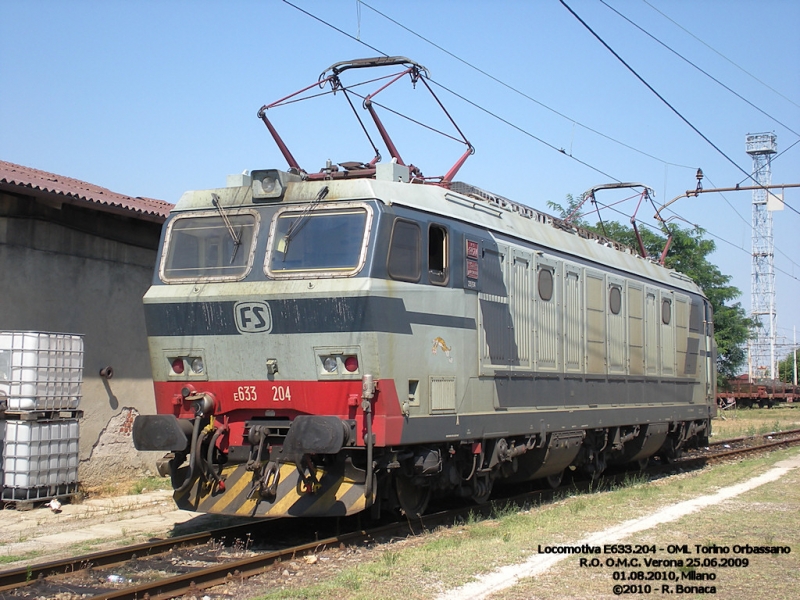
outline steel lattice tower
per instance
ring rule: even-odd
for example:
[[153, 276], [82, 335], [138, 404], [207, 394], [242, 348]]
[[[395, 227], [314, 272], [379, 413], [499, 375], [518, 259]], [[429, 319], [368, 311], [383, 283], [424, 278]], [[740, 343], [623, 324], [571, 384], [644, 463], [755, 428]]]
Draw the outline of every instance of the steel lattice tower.
[[[756, 338], [750, 341], [749, 364], [750, 378], [776, 378], [775, 359], [776, 321], [773, 229], [772, 215], [768, 207], [768, 191], [762, 188], [753, 191], [752, 208], [752, 267], [751, 290], [751, 316], [757, 324]], [[746, 135], [746, 150], [753, 160], [753, 177], [758, 185], [767, 186], [771, 184], [771, 160], [777, 149], [775, 133], [761, 133]]]

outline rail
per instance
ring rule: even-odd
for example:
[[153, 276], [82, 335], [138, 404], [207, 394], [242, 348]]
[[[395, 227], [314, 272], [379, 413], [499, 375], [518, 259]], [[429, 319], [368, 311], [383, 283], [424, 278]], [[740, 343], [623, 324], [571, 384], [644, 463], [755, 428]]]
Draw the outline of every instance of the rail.
[[[157, 554], [173, 553], [182, 547], [202, 545], [220, 537], [243, 536], [259, 525], [252, 522], [242, 525], [112, 550], [0, 572], [0, 592], [19, 600], [52, 597], [57, 591], [72, 590], [86, 600], [164, 600], [188, 594], [200, 596], [197, 591], [262, 574], [272, 566], [297, 557], [317, 553], [325, 548], [357, 545], [398, 536], [413, 535], [442, 526], [452, 525], [477, 516], [489, 517], [498, 507], [510, 505], [524, 506], [549, 501], [559, 492], [590, 493], [603, 488], [589, 481], [572, 481], [555, 490], [540, 490], [511, 495], [477, 507], [473, 505], [426, 515], [417, 519], [400, 520], [366, 530], [355, 527], [349, 532], [236, 559], [214, 565], [191, 569], [152, 581], [114, 581], [114, 575], [107, 575], [101, 568], [153, 559]], [[672, 464], [653, 460], [645, 472], [652, 474], [695, 468], [752, 454], [800, 444], [800, 429], [716, 441], [705, 448], [693, 450]], [[629, 473], [616, 473], [604, 478], [612, 484], [628, 477]], [[275, 520], [268, 523], [277, 526], [294, 520]]]

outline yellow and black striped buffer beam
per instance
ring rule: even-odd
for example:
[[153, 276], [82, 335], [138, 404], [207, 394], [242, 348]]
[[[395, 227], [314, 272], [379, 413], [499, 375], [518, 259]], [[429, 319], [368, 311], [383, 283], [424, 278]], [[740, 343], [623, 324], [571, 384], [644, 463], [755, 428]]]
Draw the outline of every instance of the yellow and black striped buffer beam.
[[365, 497], [365, 484], [355, 482], [338, 473], [317, 469], [316, 477], [319, 484], [313, 492], [307, 492], [296, 466], [292, 464], [283, 464], [280, 468], [280, 477], [275, 498], [264, 499], [259, 493], [257, 482], [252, 471], [248, 471], [244, 464], [225, 468], [221, 475], [224, 481], [224, 490], [197, 479], [187, 491], [174, 494], [175, 503], [182, 509], [206, 513], [243, 516], [274, 517], [344, 516], [362, 511], [369, 506]]

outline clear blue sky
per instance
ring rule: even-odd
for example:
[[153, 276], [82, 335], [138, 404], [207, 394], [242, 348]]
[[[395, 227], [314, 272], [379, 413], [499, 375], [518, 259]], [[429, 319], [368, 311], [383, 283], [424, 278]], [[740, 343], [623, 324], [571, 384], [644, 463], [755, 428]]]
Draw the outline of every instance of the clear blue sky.
[[[0, 1], [0, 159], [92, 182], [124, 194], [176, 201], [184, 190], [223, 186], [227, 174], [286, 165], [256, 113], [258, 108], [315, 81], [320, 72], [335, 62], [377, 55], [375, 51], [281, 1]], [[432, 80], [469, 99], [484, 111], [436, 87], [437, 93], [476, 150], [457, 178], [541, 209], [611, 178], [651, 185], [660, 204], [695, 186], [695, 168], [703, 167], [706, 187], [732, 187], [746, 176], [678, 117], [607, 50], [557, 0], [421, 1], [291, 0], [299, 7], [385, 54], [406, 56], [428, 67]], [[565, 0], [633, 69], [742, 170], [750, 172], [753, 163], [745, 152], [746, 133], [776, 132], [780, 154], [772, 164], [772, 183], [800, 182], [800, 129], [800, 3], [793, 0], [606, 0], [607, 4], [745, 98], [754, 108], [673, 54], [598, 0]], [[305, 170], [318, 171], [326, 161], [369, 160], [373, 153], [341, 97], [327, 97], [271, 111], [270, 116]], [[681, 217], [708, 230], [718, 247], [712, 259], [742, 292], [741, 304], [750, 310], [750, 192], [682, 199], [672, 206]], [[775, 214], [776, 278], [779, 335], [789, 344], [793, 326], [800, 328], [800, 214], [788, 209]], [[426, 175], [442, 175], [462, 152], [462, 146], [384, 113], [404, 160], [419, 166]], [[403, 81], [377, 100], [452, 134], [452, 129], [424, 92]], [[786, 191], [787, 203], [800, 212], [800, 188]], [[468, 63], [510, 86], [504, 86], [464, 63]], [[653, 210], [642, 209], [639, 216], [650, 217]], [[630, 215], [633, 203], [619, 206]]]

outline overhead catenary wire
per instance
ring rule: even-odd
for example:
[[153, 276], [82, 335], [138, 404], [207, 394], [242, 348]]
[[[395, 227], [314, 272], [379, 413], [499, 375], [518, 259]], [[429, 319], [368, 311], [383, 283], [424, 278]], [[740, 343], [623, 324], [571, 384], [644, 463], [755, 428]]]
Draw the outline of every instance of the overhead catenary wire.
[[[770, 161], [773, 161], [784, 154], [788, 151], [793, 148], [799, 143], [800, 143], [800, 139], [798, 139], [783, 150], [775, 155]], [[752, 177], [748, 176], [738, 182], [737, 185], [741, 185], [745, 181], [746, 181]]]
[[[666, 209], [674, 214], [676, 218], [682, 221], [693, 228], [706, 234], [751, 256], [751, 252], [739, 245], [726, 239], [699, 225], [690, 221], [679, 215], [673, 209]], [[623, 216], [629, 219], [629, 215], [615, 208], [611, 205], [605, 204], [598, 201], [604, 208]], [[637, 218], [633, 220], [643, 227], [661, 234], [664, 234], [648, 223]], [[778, 267], [774, 267], [775, 270], [780, 272], [793, 280], [800, 282], [800, 278]]]
[[324, 20], [294, 4], [288, 0], [281, 0], [285, 3], [308, 16], [361, 44], [382, 55], [388, 57], [389, 55], [365, 42], [358, 37], [352, 35]]
[[[482, 69], [463, 59], [457, 55], [375, 8], [362, 0], [357, 0], [357, 5], [363, 5], [378, 15], [472, 69], [512, 91], [559, 116], [598, 135], [660, 162], [669, 165], [695, 169], [687, 166], [665, 161], [591, 128], [550, 107]], [[665, 44], [602, 0], [599, 1], [621, 17], [705, 75], [732, 93], [763, 114], [797, 135], [799, 134], [764, 111], [686, 58], [682, 55]], [[724, 200], [740, 219], [752, 229], [752, 225], [737, 211], [723, 194]], [[776, 248], [778, 252], [795, 264], [789, 255]], [[469, 101], [460, 96], [461, 100]], [[514, 128], [513, 124], [507, 123]]]
[[[558, 0], [562, 5], [620, 62], [665, 105], [688, 126], [714, 149], [719, 154], [738, 170], [746, 175], [746, 179], [750, 179], [754, 181], [756, 185], [761, 185], [754, 177], [740, 166], [705, 135], [679, 111], [671, 104], [632, 67], [596, 32], [563, 0]], [[792, 207], [788, 207], [795, 212], [800, 213]]]
[[442, 84], [431, 79], [430, 81], [434, 84], [477, 109], [496, 119], [539, 142], [551, 149], [556, 151], [566, 156], [580, 164], [616, 182], [620, 182], [620, 180], [596, 167], [578, 158], [565, 150], [554, 145], [538, 137], [532, 133], [478, 104], [451, 89], [448, 88]]
[[[676, 218], [693, 227], [700, 230], [714, 238], [723, 242], [751, 256], [752, 256], [752, 252], [741, 246], [724, 238], [701, 226], [686, 219], [678, 214], [674, 210], [667, 208], [668, 211], [675, 215]], [[773, 265], [773, 268], [792, 279], [800, 282], [800, 278], [782, 269]], [[789, 259], [792, 264], [797, 265], [793, 260]], [[650, 227], [646, 224], [642, 224], [646, 227]]]
[[[467, 66], [512, 91], [559, 116], [593, 133], [629, 149], [667, 165], [675, 166], [683, 168], [696, 169], [689, 166], [664, 160], [625, 143], [579, 122], [534, 98], [476, 66], [375, 8], [362, 0], [357, 0], [357, 5], [363, 5], [382, 17]], [[796, 135], [800, 135], [788, 126], [764, 111], [711, 75], [665, 44], [602, 0], [599, 1], [647, 35], [755, 109]], [[438, 85], [455, 96], [525, 134], [530, 136], [549, 147], [574, 158], [572, 154], [545, 141], [447, 88], [440, 83], [433, 81]], [[577, 159], [582, 164], [616, 181], [619, 180]], [[778, 154], [777, 158], [800, 141], [798, 138], [790, 147]], [[793, 207], [784, 201], [785, 206], [797, 213]], [[727, 159], [739, 168], [735, 162], [722, 153]], [[753, 177], [748, 174], [741, 182]], [[360, 41], [360, 19], [359, 22], [359, 37], [356, 41]], [[712, 144], [717, 151], [722, 152]]]
[[[554, 150], [589, 168], [594, 171], [617, 182], [621, 181], [600, 169], [578, 158], [573, 154], [542, 139], [521, 127], [513, 123], [438, 82], [432, 79], [428, 79], [434, 84], [481, 111]], [[720, 154], [735, 167], [747, 176], [746, 180], [754, 178], [729, 157], [673, 107], [653, 88], [642, 78], [581, 19], [564, 1], [559, 1], [616, 57], [646, 86], [688, 125]], [[283, 2], [328, 27], [384, 56], [390, 56], [384, 52], [313, 14], [299, 7], [288, 0], [283, 0]], [[786, 205], [793, 210], [795, 210], [792, 206]], [[683, 167], [674, 163], [667, 163]]]
[[[371, 100], [372, 105], [377, 106], [397, 116], [426, 129], [447, 138], [459, 142], [463, 141], [454, 136], [435, 128], [409, 116], [404, 114], [376, 101]], [[353, 95], [365, 100], [367, 96], [350, 91]], [[347, 89], [351, 88], [349, 85]]]
[[800, 134], [790, 127], [751, 102], [747, 99], [684, 56], [666, 44], [613, 7], [603, 0], [598, 1], [643, 33], [688, 64], [725, 89], [771, 120], [780, 125], [795, 135], [800, 136]]
[[683, 31], [708, 48], [735, 67], [756, 81], [782, 98], [800, 109], [800, 105], [794, 101], [769, 85], [730, 59], [674, 20], [654, 6], [646, 0], [641, 0], [649, 7]]
[[373, 7], [362, 0], [357, 0], [357, 5], [362, 5], [411, 34], [472, 69], [502, 86], [560, 117], [588, 131], [635, 152], [667, 165], [694, 170], [697, 167], [667, 161], [626, 143], [576, 120], [549, 106], [526, 93], [496, 77], [490, 73], [476, 66], [396, 20]]
[[[537, 100], [460, 57], [389, 16], [373, 7], [362, 0], [355, 0], [358, 6], [362, 5], [411, 34], [499, 84], [576, 125], [622, 146], [667, 165], [693, 169], [694, 167], [666, 161], [623, 142], [583, 124]], [[600, 0], [603, 4], [666, 48], [751, 106], [795, 134], [799, 134], [755, 105], [659, 40], [602, 0]], [[499, 119], [527, 134], [527, 132], [504, 120]], [[787, 150], [799, 142], [800, 138], [794, 144], [779, 154], [775, 158], [779, 157]], [[555, 149], [555, 147], [533, 136], [536, 139]], [[360, 39], [360, 8], [359, 10], [359, 41]], [[461, 100], [469, 101], [456, 94]], [[795, 209], [784, 202], [791, 210]], [[562, 152], [564, 149], [556, 149]], [[748, 180], [749, 176], [742, 180]], [[495, 114], [491, 116], [498, 118]]]
[[[723, 193], [719, 191], [719, 194], [725, 202], [741, 221], [750, 228], [751, 232], [753, 229], [753, 223], [744, 218]], [[783, 256], [796, 267], [800, 267], [791, 257], [776, 246], [773, 245], [776, 251]], [[707, 177], [709, 183], [714, 187], [719, 187]], [[677, 214], [671, 209], [666, 209], [675, 214]]]
[[[719, 235], [714, 233], [706, 228], [690, 221], [679, 214], [672, 208], [665, 209], [676, 217], [675, 218], [685, 223], [693, 228], [701, 231], [720, 241], [746, 253], [751, 256], [751, 252], [739, 245], [726, 239]], [[631, 216], [613, 207], [618, 204], [632, 198], [627, 198], [610, 204], [601, 202], [595, 199], [595, 204], [599, 205], [608, 210], [630, 219]], [[635, 221], [642, 226], [648, 229], [658, 232], [658, 230], [650, 224], [636, 217]], [[783, 274], [800, 282], [800, 278], [775, 266], [775, 271], [779, 271]], [[787, 258], [792, 265], [800, 267], [790, 256], [776, 248], [780, 254]], [[752, 229], [752, 225], [741, 216], [729, 202], [727, 202], [740, 218], [744, 221], [746, 225]], [[582, 217], [597, 211], [594, 209], [576, 216]], [[727, 201], [723, 194], [719, 193], [722, 197]]]
[[[731, 209], [747, 227], [749, 227], [752, 232], [753, 228], [752, 223], [743, 217], [723, 193], [719, 191], [719, 194]], [[786, 258], [794, 265], [800, 267], [791, 257], [773, 244], [774, 249]], [[713, 187], [719, 187], [707, 177], [706, 178]], [[667, 209], [674, 214], [676, 214], [672, 209]]]
[[[621, 181], [598, 168], [580, 159], [563, 149], [548, 142], [480, 105], [468, 99], [462, 95], [432, 79], [428, 78], [430, 82], [472, 106], [548, 147], [594, 171], [617, 182]], [[365, 46], [385, 57], [389, 56], [388, 54], [371, 45], [305, 10], [297, 6], [288, 0], [281, 0], [285, 3], [319, 22], [344, 35], [352, 40]]]
[[[540, 138], [472, 101], [460, 94], [429, 78], [429, 81], [467, 103], [509, 126], [554, 150], [599, 173], [617, 182], [620, 180], [587, 163], [567, 153], [563, 148], [559, 148]], [[288, 0], [281, 0], [285, 3], [324, 25], [367, 47], [383, 56], [389, 56], [388, 54], [361, 40], [341, 29], [297, 6]], [[698, 225], [693, 223], [671, 211], [681, 220], [725, 243], [746, 253], [751, 254], [746, 249]], [[775, 269], [793, 279], [800, 281], [798, 277], [776, 267]], [[657, 229], [637, 218], [636, 222], [649, 229]], [[614, 208], [609, 208], [615, 212], [628, 218], [626, 214]], [[723, 153], [718, 151], [731, 162], [734, 162]], [[562, 4], [572, 12], [564, 2], [560, 0]], [[739, 170], [743, 171], [737, 164], [733, 163]], [[717, 147], [709, 141], [713, 147]], [[659, 94], [650, 88], [654, 93]], [[748, 174], [748, 178], [753, 178]]]

